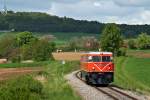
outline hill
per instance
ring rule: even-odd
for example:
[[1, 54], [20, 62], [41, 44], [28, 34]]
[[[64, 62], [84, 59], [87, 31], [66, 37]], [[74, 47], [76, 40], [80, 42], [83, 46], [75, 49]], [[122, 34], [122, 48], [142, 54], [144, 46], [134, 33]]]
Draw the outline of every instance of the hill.
[[[23, 31], [40, 32], [66, 32], [71, 32], [78, 33], [76, 32], [83, 33], [92, 33], [97, 34], [102, 32], [103, 28], [105, 25], [106, 24], [95, 21], [80, 20], [76, 20], [72, 18], [63, 17], [53, 16], [45, 13], [35, 12], [17, 12], [9, 11], [7, 15], [4, 15], [0, 13], [0, 30], [10, 30], [14, 29], [16, 31]], [[150, 29], [150, 25], [134, 25], [118, 24], [119, 28], [120, 27], [123, 34], [128, 37], [132, 37], [142, 32], [146, 32], [149, 34]]]

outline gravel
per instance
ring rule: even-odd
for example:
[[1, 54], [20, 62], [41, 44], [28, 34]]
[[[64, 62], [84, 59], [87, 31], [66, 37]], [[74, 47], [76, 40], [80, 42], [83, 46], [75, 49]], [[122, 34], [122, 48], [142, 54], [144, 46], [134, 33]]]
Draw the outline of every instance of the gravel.
[[[79, 72], [78, 71], [74, 71], [76, 72], [73, 72], [65, 76], [65, 78], [75, 91], [76, 92], [84, 99], [82, 100], [114, 100], [111, 98], [105, 94], [104, 94], [97, 90], [95, 88], [88, 85], [83, 82], [77, 78], [76, 79], [75, 73]], [[119, 90], [125, 93], [129, 93], [128, 94], [137, 98], [140, 100], [150, 100], [150, 97], [148, 96], [143, 95], [133, 92], [125, 90], [120, 89], [115, 87], [112, 87]]]
[[95, 89], [93, 88], [95, 87], [92, 87], [86, 84], [80, 80], [75, 77], [77, 76], [73, 75], [78, 71], [74, 71], [76, 72], [72, 72], [72, 73], [65, 76], [65, 79], [69, 81], [68, 82], [72, 87], [83, 99], [84, 100], [114, 100], [112, 99], [106, 95], [100, 92]]

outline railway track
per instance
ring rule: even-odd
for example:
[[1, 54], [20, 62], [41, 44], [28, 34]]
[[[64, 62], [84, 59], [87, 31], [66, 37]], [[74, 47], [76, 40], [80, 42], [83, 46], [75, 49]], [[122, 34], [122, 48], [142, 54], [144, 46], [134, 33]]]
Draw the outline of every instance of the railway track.
[[[119, 88], [115, 86], [101, 87], [93, 86], [95, 89], [106, 95], [112, 99], [115, 100], [138, 100], [138, 99], [128, 94], [123, 92], [116, 88]], [[76, 73], [75, 76], [82, 81], [85, 82], [85, 81], [80, 78], [80, 71]]]

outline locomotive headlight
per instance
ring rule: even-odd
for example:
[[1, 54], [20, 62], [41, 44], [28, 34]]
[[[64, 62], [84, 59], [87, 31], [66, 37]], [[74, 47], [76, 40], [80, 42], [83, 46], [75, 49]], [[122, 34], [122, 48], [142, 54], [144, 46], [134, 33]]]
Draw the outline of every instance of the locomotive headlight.
[[93, 70], [95, 70], [95, 67], [92, 67]]

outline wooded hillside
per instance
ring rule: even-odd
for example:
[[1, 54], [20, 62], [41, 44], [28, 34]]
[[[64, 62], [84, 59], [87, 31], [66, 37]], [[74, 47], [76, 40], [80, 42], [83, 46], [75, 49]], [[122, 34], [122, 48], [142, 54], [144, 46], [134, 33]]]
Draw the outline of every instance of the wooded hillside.
[[[9, 11], [7, 15], [4, 15], [0, 14], [0, 30], [10, 30], [14, 29], [16, 31], [23, 31], [40, 32], [76, 32], [89, 33], [93, 33], [97, 34], [101, 33], [103, 28], [105, 24], [95, 21], [77, 20], [71, 18], [54, 16], [45, 13], [33, 12], [17, 12]], [[145, 32], [149, 34], [150, 29], [150, 25], [132, 25], [120, 24], [122, 25], [118, 25], [121, 29], [122, 33], [126, 35], [124, 36], [131, 37], [135, 36], [138, 34], [142, 32]]]

